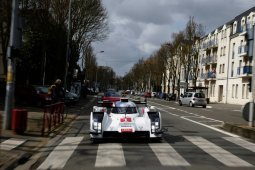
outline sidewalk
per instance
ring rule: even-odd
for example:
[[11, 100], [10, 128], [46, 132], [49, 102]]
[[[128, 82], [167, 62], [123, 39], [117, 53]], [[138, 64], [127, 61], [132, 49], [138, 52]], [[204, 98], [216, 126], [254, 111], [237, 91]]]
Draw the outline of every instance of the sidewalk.
[[[16, 133], [12, 130], [1, 130], [1, 143], [6, 140], [10, 139], [17, 140], [23, 140], [25, 141], [23, 145], [21, 145], [15, 149], [9, 150], [3, 149], [2, 145], [0, 148], [0, 169], [14, 169], [18, 165], [26, 162], [32, 155], [36, 153], [44, 146], [48, 143], [50, 139], [54, 137], [65, 128], [75, 119], [78, 114], [73, 108], [78, 107], [87, 103], [92, 98], [87, 96], [87, 99], [81, 99], [81, 101], [73, 106], [69, 107], [64, 111], [68, 113], [64, 115], [64, 123], [57, 125], [49, 135], [45, 136], [41, 136], [42, 124], [43, 116], [44, 112], [43, 108], [25, 107], [21, 109], [27, 109], [28, 113], [27, 122], [27, 128], [25, 132], [21, 135]], [[0, 115], [3, 115], [3, 111], [1, 106]], [[1, 125], [2, 127], [2, 122]], [[8, 144], [11, 145], [13, 144]]]

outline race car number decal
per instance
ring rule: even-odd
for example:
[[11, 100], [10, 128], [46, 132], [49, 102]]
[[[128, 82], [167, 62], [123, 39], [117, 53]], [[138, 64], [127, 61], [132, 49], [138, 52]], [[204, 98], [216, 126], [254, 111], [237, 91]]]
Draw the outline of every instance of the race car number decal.
[[123, 128], [122, 127], [121, 132], [132, 132], [132, 129], [128, 128]]
[[128, 117], [124, 117], [126, 118], [120, 118], [120, 122], [132, 122], [132, 118]]

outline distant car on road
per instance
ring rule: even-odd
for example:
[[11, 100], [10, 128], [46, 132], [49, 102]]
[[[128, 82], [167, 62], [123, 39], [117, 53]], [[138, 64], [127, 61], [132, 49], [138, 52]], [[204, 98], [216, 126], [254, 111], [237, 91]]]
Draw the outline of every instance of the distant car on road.
[[204, 93], [196, 92], [188, 92], [184, 94], [179, 100], [179, 104], [180, 106], [185, 105], [189, 105], [190, 107], [199, 106], [203, 106], [203, 108], [206, 108], [207, 103]]
[[171, 101], [171, 100], [174, 101], [176, 100], [176, 94], [174, 93], [168, 93], [170, 94], [166, 94], [166, 100]]

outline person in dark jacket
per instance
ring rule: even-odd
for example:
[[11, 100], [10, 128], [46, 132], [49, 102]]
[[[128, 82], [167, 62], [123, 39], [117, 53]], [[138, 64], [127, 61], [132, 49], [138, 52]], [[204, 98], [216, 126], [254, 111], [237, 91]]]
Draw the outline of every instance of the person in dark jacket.
[[64, 90], [62, 86], [62, 81], [59, 79], [57, 79], [54, 84], [49, 87], [49, 95], [51, 96], [52, 100], [53, 103], [57, 102], [64, 101], [65, 95], [65, 94]]

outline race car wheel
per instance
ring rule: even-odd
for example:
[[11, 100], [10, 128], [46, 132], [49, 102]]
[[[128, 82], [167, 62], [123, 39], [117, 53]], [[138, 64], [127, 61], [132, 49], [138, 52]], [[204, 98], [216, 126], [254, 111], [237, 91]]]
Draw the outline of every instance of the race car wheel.
[[182, 102], [180, 101], [179, 100], [179, 105], [182, 106]]

